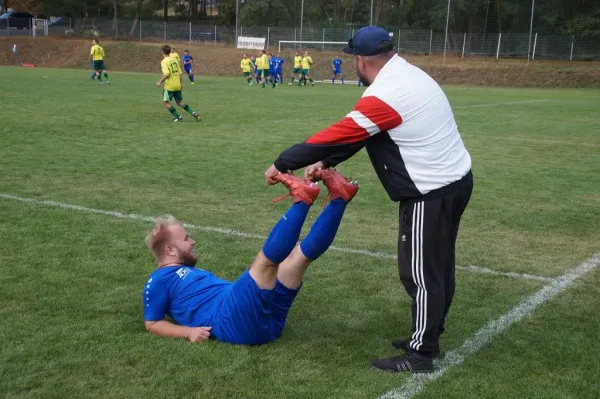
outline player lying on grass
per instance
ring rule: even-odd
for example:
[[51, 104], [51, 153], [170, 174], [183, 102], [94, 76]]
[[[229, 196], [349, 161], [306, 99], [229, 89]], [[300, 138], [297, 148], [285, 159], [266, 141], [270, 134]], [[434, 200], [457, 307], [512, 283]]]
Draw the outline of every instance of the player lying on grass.
[[[319, 194], [319, 185], [290, 174], [281, 174], [273, 178], [289, 188], [290, 194], [295, 202], [273, 228], [253, 263], [235, 282], [226, 281], [205, 270], [196, 268], [197, 256], [194, 250], [194, 242], [187, 234], [183, 226], [173, 218], [160, 220], [146, 237], [146, 243], [156, 260], [158, 269], [151, 274], [144, 287], [144, 317], [147, 330], [157, 335], [184, 338], [192, 342], [202, 341], [212, 337], [223, 342], [252, 345], [267, 343], [281, 336], [290, 309], [301, 287], [304, 274], [310, 264], [325, 252], [334, 240], [346, 206], [358, 191], [358, 186], [332, 170], [322, 170], [315, 174], [315, 178], [322, 180], [328, 189], [331, 201], [318, 217], [307, 236], [297, 245], [300, 233], [310, 207]], [[175, 323], [165, 320], [168, 315]]]

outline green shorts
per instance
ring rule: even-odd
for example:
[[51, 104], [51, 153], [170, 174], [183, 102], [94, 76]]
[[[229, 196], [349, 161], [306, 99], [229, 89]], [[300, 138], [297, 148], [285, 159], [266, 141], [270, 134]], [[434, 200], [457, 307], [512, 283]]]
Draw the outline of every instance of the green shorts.
[[251, 72], [243, 72], [244, 76], [247, 77], [251, 76]]
[[309, 76], [310, 74], [310, 70], [308, 69], [302, 69], [301, 71], [301, 75]]
[[300, 74], [302, 69], [300, 68], [294, 68], [293, 71], [294, 74]]
[[173, 99], [178, 103], [182, 101], [183, 99], [182, 95], [182, 91], [174, 91], [164, 90], [162, 100], [164, 102], [169, 102], [173, 100]]
[[268, 77], [269, 75], [269, 69], [261, 69], [259, 73], [259, 76], [263, 78]]
[[105, 70], [104, 60], [94, 60], [93, 62], [93, 66], [95, 71]]

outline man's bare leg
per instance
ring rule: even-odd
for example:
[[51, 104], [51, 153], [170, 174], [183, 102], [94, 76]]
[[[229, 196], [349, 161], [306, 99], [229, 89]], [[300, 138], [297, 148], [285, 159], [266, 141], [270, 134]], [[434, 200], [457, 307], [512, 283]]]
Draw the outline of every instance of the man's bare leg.
[[306, 271], [312, 261], [303, 254], [299, 244], [297, 245], [289, 256], [280, 264], [275, 278], [286, 287], [290, 289], [298, 289], [301, 285]]
[[261, 250], [250, 267], [249, 272], [251, 276], [259, 288], [264, 289], [273, 289], [277, 280], [278, 270], [280, 265], [268, 259]]

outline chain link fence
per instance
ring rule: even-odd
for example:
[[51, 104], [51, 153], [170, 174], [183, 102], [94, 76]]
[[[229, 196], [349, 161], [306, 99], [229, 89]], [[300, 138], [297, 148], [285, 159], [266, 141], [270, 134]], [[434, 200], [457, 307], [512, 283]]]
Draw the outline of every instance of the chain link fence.
[[[600, 41], [590, 39], [585, 40], [570, 36], [533, 34], [530, 41], [530, 34], [508, 33], [481, 34], [449, 33], [447, 39], [444, 33], [432, 30], [404, 29], [389, 29], [395, 45], [400, 52], [406, 54], [429, 55], [445, 53], [451, 56], [467, 57], [480, 56], [502, 58], [524, 58], [543, 59], [591, 60], [600, 59]], [[142, 20], [135, 23], [131, 20], [119, 20], [92, 18], [82, 21], [76, 21], [67, 17], [60, 17], [49, 20], [49, 35], [57, 37], [94, 37], [134, 41], [160, 41], [199, 42], [234, 46], [236, 39], [235, 27], [199, 24], [194, 22], [172, 21], [152, 21]], [[342, 45], [325, 44], [328, 42], [346, 42], [358, 28], [335, 28], [251, 27], [239, 26], [238, 36], [245, 36], [266, 38], [267, 48], [278, 49], [280, 41], [309, 41], [318, 43], [300, 45], [317, 50], [340, 50]], [[0, 22], [0, 35], [31, 35], [31, 21], [11, 21]], [[301, 48], [299, 44], [286, 43], [285, 48]]]

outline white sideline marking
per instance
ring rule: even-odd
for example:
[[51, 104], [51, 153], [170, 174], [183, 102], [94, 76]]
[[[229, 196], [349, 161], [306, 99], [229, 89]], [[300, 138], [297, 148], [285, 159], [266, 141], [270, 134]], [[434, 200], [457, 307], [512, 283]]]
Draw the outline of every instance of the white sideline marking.
[[600, 252], [590, 258], [561, 276], [554, 279], [547, 285], [535, 293], [524, 299], [515, 307], [495, 320], [491, 321], [465, 341], [460, 347], [447, 353], [439, 363], [436, 371], [428, 374], [412, 374], [401, 387], [388, 392], [380, 397], [380, 399], [408, 399], [422, 392], [426, 384], [436, 380], [444, 375], [450, 368], [462, 364], [467, 357], [472, 355], [491, 342], [493, 338], [515, 323], [532, 314], [537, 308], [553, 298], [572, 285], [575, 281], [596, 268], [600, 263]]
[[[115, 217], [117, 218], [144, 221], [154, 223], [157, 218], [155, 217], [123, 212], [98, 209], [50, 200], [40, 200], [8, 194], [0, 193], [0, 198], [38, 205], [61, 208], [93, 214], [97, 214]], [[480, 274], [501, 276], [519, 279], [525, 279], [543, 281], [551, 281], [552, 278], [528, 274], [520, 274], [512, 272], [502, 272], [476, 266], [456, 266], [457, 269]], [[196, 225], [182, 222], [182, 226], [186, 228], [227, 235], [245, 238], [260, 239], [265, 240], [266, 236], [226, 228]], [[380, 259], [397, 259], [397, 255], [381, 252], [377, 252], [366, 250], [332, 246], [328, 249], [344, 253], [357, 254]]]

